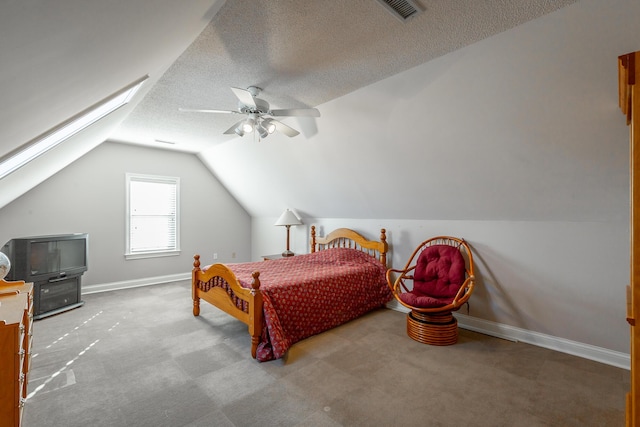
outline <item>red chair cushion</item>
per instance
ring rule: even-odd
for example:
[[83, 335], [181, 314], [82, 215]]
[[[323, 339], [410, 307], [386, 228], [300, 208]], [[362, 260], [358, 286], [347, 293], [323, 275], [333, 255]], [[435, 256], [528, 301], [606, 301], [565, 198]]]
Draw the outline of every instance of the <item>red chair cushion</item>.
[[414, 272], [413, 291], [399, 295], [402, 301], [411, 306], [422, 308], [432, 308], [446, 305], [452, 302], [455, 296], [465, 280], [465, 260], [458, 248], [447, 245], [434, 245], [424, 249], [418, 258]]

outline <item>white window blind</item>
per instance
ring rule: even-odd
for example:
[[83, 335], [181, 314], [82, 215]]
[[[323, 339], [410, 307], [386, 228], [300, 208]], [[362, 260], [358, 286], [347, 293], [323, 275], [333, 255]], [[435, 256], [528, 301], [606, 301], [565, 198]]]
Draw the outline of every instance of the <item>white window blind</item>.
[[156, 256], [177, 255], [179, 251], [179, 178], [142, 175], [127, 174], [128, 203], [127, 246], [127, 259]]

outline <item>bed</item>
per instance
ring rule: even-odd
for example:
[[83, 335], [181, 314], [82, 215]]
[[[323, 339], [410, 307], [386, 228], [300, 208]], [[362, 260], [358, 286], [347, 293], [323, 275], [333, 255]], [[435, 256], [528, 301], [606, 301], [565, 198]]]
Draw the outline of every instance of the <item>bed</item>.
[[380, 240], [369, 240], [353, 230], [345, 228], [336, 229], [324, 237], [316, 236], [315, 226], [311, 226], [310, 253], [268, 261], [201, 266], [199, 254], [194, 255], [192, 283], [193, 315], [199, 316], [201, 299], [247, 324], [251, 340], [251, 356], [261, 362], [282, 357], [294, 343], [352, 320], [387, 303], [392, 297], [385, 279], [388, 248], [385, 229], [381, 229]]

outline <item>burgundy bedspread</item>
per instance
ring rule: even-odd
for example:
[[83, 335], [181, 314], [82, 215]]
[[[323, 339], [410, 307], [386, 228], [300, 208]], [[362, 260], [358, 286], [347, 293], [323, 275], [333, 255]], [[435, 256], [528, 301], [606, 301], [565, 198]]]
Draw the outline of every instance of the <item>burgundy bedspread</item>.
[[309, 254], [275, 260], [249, 263], [228, 264], [244, 287], [250, 288], [251, 275], [255, 270], [260, 272], [261, 291], [263, 295], [264, 317], [266, 326], [263, 330], [262, 340], [258, 347], [257, 358], [260, 362], [282, 357], [291, 345], [303, 339], [335, 327], [360, 316], [371, 310], [382, 306], [392, 298], [385, 279], [385, 267], [375, 258], [358, 250], [343, 248], [332, 248]]

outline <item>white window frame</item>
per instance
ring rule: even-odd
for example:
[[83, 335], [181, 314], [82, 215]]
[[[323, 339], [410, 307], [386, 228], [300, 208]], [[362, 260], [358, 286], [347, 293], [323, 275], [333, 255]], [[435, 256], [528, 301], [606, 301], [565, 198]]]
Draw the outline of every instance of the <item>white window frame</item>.
[[[134, 259], [173, 256], [180, 255], [180, 177], [173, 177], [127, 173], [126, 178], [126, 244], [125, 259], [129, 260]], [[131, 181], [150, 183], [169, 184], [175, 185], [175, 212], [174, 216], [175, 222], [175, 246], [165, 248], [150, 250], [132, 250], [131, 245], [131, 219], [133, 214], [131, 211]]]

